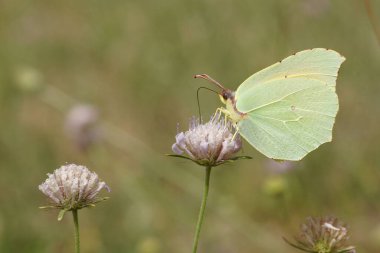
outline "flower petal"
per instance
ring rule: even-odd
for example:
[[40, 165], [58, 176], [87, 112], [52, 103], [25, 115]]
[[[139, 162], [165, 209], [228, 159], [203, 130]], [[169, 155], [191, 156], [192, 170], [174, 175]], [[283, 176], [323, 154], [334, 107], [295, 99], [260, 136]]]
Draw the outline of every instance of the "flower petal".
[[177, 143], [174, 143], [172, 146], [172, 151], [176, 154], [180, 155], [183, 154], [183, 149], [182, 151]]

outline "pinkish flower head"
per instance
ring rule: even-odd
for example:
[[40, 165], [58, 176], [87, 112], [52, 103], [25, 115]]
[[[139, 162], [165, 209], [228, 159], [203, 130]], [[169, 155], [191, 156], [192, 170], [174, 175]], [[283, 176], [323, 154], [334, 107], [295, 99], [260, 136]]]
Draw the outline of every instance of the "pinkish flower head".
[[202, 124], [199, 119], [193, 118], [190, 122], [189, 130], [176, 134], [176, 141], [172, 146], [172, 151], [178, 155], [185, 154], [194, 161], [200, 164], [208, 166], [216, 166], [231, 158], [236, 153], [242, 148], [242, 142], [240, 137], [237, 133], [234, 137], [235, 130], [231, 123], [223, 119], [225, 118], [220, 119], [216, 116], [206, 123]]
[[49, 199], [52, 204], [52, 207], [68, 211], [73, 210], [80, 209], [84, 207], [91, 206], [105, 199], [98, 197], [98, 193], [103, 189], [110, 190], [106, 183], [100, 180], [98, 176], [95, 172], [92, 172], [84, 166], [72, 164], [64, 165], [57, 169], [52, 174], [48, 174], [48, 178], [38, 187]]

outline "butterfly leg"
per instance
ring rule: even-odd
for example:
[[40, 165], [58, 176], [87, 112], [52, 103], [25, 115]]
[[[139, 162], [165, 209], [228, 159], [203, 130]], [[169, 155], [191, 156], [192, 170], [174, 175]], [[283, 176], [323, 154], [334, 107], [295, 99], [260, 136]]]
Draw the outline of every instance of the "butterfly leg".
[[235, 132], [232, 138], [232, 140], [234, 140], [239, 131], [239, 126], [238, 128], [237, 124], [233, 127], [235, 128]]
[[[217, 108], [217, 109], [214, 115], [213, 120], [215, 120], [217, 116], [217, 120], [220, 120], [222, 113], [224, 116], [224, 126], [227, 127], [228, 127], [228, 120], [230, 117], [231, 113], [227, 110], [225, 108], [221, 107], [222, 108]], [[236, 125], [236, 123], [231, 123], [233, 124], [235, 129], [237, 128]]]
[[226, 117], [226, 113], [224, 108], [217, 108], [215, 114], [213, 116], [212, 120], [219, 120], [222, 114], [225, 114]]
[[224, 114], [224, 125], [227, 126], [228, 120], [229, 117], [230, 119], [230, 115], [231, 115], [229, 111], [224, 108], [220, 108], [220, 112]]
[[225, 112], [224, 115], [224, 123], [226, 127], [227, 125], [228, 121], [227, 123], [228, 119], [228, 116]]
[[[215, 113], [213, 117], [213, 119], [214, 121], [217, 116], [217, 120], [220, 120], [221, 115], [224, 114], [224, 124], [227, 128], [228, 118], [230, 118], [231, 113], [227, 110], [225, 108], [221, 107], [222, 108], [217, 108]], [[232, 124], [235, 130], [235, 132], [232, 138], [233, 141], [238, 133], [239, 129], [237, 123], [231, 121]]]

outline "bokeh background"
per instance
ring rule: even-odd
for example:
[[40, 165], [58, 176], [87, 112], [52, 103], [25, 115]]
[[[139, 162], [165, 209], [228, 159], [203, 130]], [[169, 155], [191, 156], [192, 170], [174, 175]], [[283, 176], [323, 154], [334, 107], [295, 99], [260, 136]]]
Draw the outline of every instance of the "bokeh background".
[[[171, 149], [177, 129], [185, 130], [192, 115], [197, 115], [196, 88], [210, 84], [192, 78], [194, 74], [207, 73], [229, 88], [234, 89], [251, 74], [291, 54], [304, 49], [322, 47], [334, 49], [347, 58], [340, 71], [337, 87], [340, 103], [332, 143], [325, 144], [298, 163], [274, 163], [246, 144], [243, 154], [252, 156], [254, 160], [246, 160], [219, 167], [213, 171], [206, 217], [201, 236], [199, 252], [241, 253], [254, 252], [296, 252], [281, 240], [297, 234], [299, 225], [308, 216], [335, 215], [350, 225], [351, 243], [357, 246], [358, 252], [380, 252], [380, 40], [376, 39], [376, 26], [380, 26], [380, 0], [303, 0], [235, 1], [229, 0], [189, 1], [167, 0], [160, 1], [138, 0], [109, 1], [91, 0], [1, 0], [0, 8], [0, 252], [50, 253], [73, 252], [73, 226], [70, 214], [58, 223], [56, 210], [38, 210], [48, 202], [37, 187], [45, 180], [46, 174], [66, 163], [85, 164], [111, 186], [110, 199], [94, 208], [79, 211], [83, 253], [120, 252], [137, 253], [190, 252], [201, 198], [204, 170], [191, 163], [165, 156]], [[203, 117], [208, 118], [220, 104], [217, 95], [204, 91], [200, 97]]]

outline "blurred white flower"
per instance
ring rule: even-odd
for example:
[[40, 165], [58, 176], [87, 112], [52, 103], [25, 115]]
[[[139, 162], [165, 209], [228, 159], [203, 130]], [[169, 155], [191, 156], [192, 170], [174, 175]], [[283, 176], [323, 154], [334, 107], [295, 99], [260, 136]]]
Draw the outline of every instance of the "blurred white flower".
[[274, 197], [278, 197], [281, 196], [286, 193], [288, 186], [288, 184], [285, 178], [281, 176], [277, 176], [273, 177], [269, 177], [263, 181], [263, 188], [264, 192], [270, 196]]
[[181, 132], [176, 135], [176, 141], [172, 146], [172, 151], [178, 155], [185, 153], [194, 161], [202, 165], [211, 166], [216, 166], [231, 158], [233, 154], [237, 153], [242, 148], [242, 142], [240, 137], [237, 133], [234, 138], [235, 130], [230, 122], [226, 122], [223, 117], [220, 120], [218, 116], [214, 116], [209, 122], [202, 124], [199, 119], [193, 118], [190, 122], [189, 130], [185, 132]]
[[28, 92], [35, 92], [40, 90], [44, 85], [43, 75], [36, 69], [29, 66], [23, 66], [25, 67], [20, 67], [16, 69], [15, 70], [15, 82], [18, 87], [23, 91]]
[[136, 251], [139, 253], [154, 253], [161, 252], [161, 241], [154, 237], [149, 236], [149, 237], [144, 238], [138, 242]]
[[72, 164], [64, 165], [54, 171], [53, 174], [48, 174], [48, 178], [38, 187], [50, 200], [54, 208], [62, 209], [67, 211], [80, 209], [89, 206], [93, 206], [97, 203], [105, 199], [97, 196], [102, 189], [106, 189], [109, 193], [110, 190], [106, 183], [100, 180], [97, 174], [89, 170], [84, 166]]
[[99, 115], [98, 110], [94, 107], [90, 105], [83, 105], [75, 105], [68, 113], [66, 117], [65, 124], [65, 131], [68, 136], [75, 144], [80, 150], [85, 150], [93, 144], [101, 139], [101, 130], [98, 124], [99, 119]]

